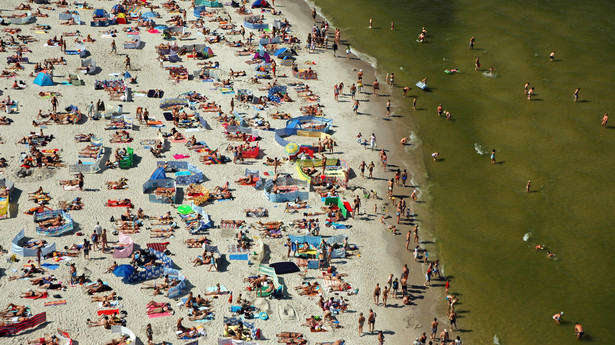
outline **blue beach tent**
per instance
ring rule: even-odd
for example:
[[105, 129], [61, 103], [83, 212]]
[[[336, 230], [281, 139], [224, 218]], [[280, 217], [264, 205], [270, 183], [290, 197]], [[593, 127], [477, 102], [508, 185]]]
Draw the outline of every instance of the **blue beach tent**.
[[41, 86], [52, 86], [55, 84], [54, 83], [52, 79], [46, 71], [42, 71], [37, 74], [37, 75], [34, 81], [34, 84]]

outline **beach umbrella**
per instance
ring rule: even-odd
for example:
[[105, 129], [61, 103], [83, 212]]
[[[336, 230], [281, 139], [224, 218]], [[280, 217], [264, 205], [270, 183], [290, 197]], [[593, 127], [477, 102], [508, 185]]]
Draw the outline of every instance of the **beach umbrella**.
[[124, 75], [124, 79], [128, 79], [132, 77], [131, 76], [129, 72], [127, 70]]
[[131, 265], [123, 264], [125, 265], [120, 265], [114, 269], [113, 273], [118, 277], [127, 277], [131, 275], [134, 271], [134, 267]]
[[290, 143], [285, 146], [285, 150], [287, 154], [292, 155], [296, 154], [299, 150], [300, 148], [298, 144], [294, 143]]

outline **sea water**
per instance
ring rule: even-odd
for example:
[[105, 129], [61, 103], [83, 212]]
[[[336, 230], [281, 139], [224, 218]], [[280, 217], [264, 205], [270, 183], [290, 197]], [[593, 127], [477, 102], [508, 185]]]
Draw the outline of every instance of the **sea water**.
[[[584, 325], [587, 339], [598, 344], [613, 343], [611, 300], [615, 298], [613, 273], [615, 238], [611, 213], [615, 205], [614, 159], [615, 127], [602, 128], [600, 122], [603, 114], [614, 109], [615, 45], [614, 2], [602, 0], [576, 1], [489, 1], [467, 0], [377, 1], [357, 0], [350, 2], [316, 0], [316, 4], [332, 22], [343, 30], [342, 39], [348, 39], [353, 50], [363, 52], [377, 59], [376, 64], [382, 74], [394, 72], [397, 85], [414, 87], [410, 96], [417, 96], [417, 112], [411, 112], [411, 102], [405, 101], [403, 109], [395, 109], [421, 141], [430, 178], [434, 228], [440, 258], [451, 280], [451, 292], [459, 295], [458, 322], [464, 342], [485, 344], [497, 341], [508, 344], [577, 344], [572, 328], [576, 320]], [[436, 117], [438, 103], [453, 114], [452, 121]], [[557, 256], [557, 260], [548, 260], [545, 252], [533, 249], [535, 244], [543, 244]], [[535, 89], [535, 98], [529, 102], [523, 92], [526, 81]], [[417, 90], [414, 83], [428, 76], [429, 92]], [[563, 324], [557, 326], [550, 317], [561, 310], [566, 310]], [[427, 41], [421, 45], [415, 41], [423, 26], [427, 31]], [[579, 86], [581, 102], [574, 103], [572, 94]], [[439, 151], [442, 161], [433, 163], [430, 153]], [[476, 49], [468, 49], [469, 38], [475, 35]], [[494, 66], [496, 79], [482, 75]], [[481, 71], [474, 71], [475, 58], [481, 58]], [[496, 164], [491, 164], [489, 157], [492, 149], [496, 150]], [[458, 68], [462, 73], [444, 74], [444, 69]], [[369, 17], [374, 17], [374, 29], [368, 29]], [[554, 62], [548, 61], [551, 50], [556, 52]], [[531, 229], [532, 236], [524, 242], [524, 237]], [[525, 190], [529, 179], [531, 184], [530, 194]], [[393, 90], [401, 98], [401, 87]], [[395, 31], [390, 30], [391, 21], [395, 21]]]

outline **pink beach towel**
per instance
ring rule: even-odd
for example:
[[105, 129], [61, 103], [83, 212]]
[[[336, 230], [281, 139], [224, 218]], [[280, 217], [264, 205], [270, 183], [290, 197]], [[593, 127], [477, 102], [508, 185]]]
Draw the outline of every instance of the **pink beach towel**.
[[177, 160], [181, 159], [185, 159], [190, 157], [189, 155], [177, 154], [172, 156]]

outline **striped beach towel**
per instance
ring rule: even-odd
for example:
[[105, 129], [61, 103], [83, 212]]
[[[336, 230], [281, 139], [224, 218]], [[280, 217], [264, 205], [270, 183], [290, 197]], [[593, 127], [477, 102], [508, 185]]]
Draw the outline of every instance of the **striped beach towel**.
[[6, 336], [13, 335], [28, 329], [33, 328], [45, 322], [46, 322], [46, 312], [38, 314], [29, 319], [13, 324], [5, 326], [0, 327], [0, 336]]
[[162, 243], [148, 243], [146, 244], [149, 249], [151, 249], [155, 250], [159, 252], [164, 252], [167, 248], [167, 246], [171, 243], [169, 242], [166, 242]]

